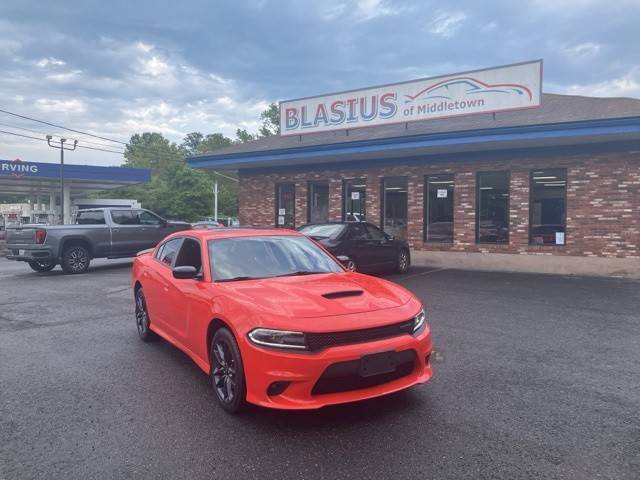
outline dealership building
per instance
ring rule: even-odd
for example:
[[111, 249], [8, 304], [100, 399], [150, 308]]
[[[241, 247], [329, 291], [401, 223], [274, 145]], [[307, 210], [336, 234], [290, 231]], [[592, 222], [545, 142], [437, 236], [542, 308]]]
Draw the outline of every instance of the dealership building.
[[295, 228], [310, 222], [366, 220], [392, 236], [406, 238], [411, 247], [413, 263], [445, 267], [603, 275], [640, 276], [640, 98], [600, 98], [542, 93], [542, 61], [531, 62], [285, 102], [281, 103], [281, 134], [190, 158], [192, 167], [237, 172], [240, 178], [239, 213], [241, 223], [257, 226]]

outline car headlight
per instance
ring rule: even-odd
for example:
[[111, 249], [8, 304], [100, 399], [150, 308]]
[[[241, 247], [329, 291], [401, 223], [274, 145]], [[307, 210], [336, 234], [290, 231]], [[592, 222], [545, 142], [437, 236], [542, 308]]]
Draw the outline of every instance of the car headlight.
[[426, 323], [426, 318], [425, 313], [423, 308], [414, 318], [413, 333], [414, 334], [416, 334], [420, 332], [424, 327]]
[[300, 332], [267, 329], [261, 328], [257, 328], [248, 334], [249, 339], [255, 344], [262, 346], [272, 347], [277, 348], [296, 349], [302, 350], [307, 348], [306, 341], [304, 333]]

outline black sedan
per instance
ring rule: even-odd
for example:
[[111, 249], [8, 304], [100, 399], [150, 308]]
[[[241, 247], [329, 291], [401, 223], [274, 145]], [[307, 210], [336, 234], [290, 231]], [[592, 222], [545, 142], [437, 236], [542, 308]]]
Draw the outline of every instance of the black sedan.
[[402, 273], [406, 272], [410, 264], [410, 252], [408, 243], [403, 240], [394, 238], [372, 224], [364, 222], [331, 222], [318, 224], [308, 224], [297, 229], [320, 243], [336, 257], [349, 257], [345, 262], [347, 268], [361, 272], [378, 272], [392, 270]]

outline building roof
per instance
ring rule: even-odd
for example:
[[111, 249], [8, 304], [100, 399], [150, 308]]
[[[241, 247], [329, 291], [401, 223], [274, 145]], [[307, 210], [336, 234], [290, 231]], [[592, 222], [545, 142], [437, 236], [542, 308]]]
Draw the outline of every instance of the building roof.
[[[480, 136], [487, 137], [481, 141], [491, 143], [491, 148], [514, 147], [525, 148], [535, 146], [530, 142], [543, 139], [540, 132], [571, 128], [571, 132], [566, 136], [575, 136], [581, 126], [582, 142], [603, 141], [605, 133], [612, 135], [619, 132], [605, 132], [586, 128], [595, 125], [614, 124], [608, 120], [635, 119], [631, 134], [640, 133], [640, 99], [628, 98], [604, 98], [551, 94], [543, 94], [541, 106], [523, 110], [493, 113], [483, 113], [457, 117], [325, 132], [300, 135], [281, 136], [277, 135], [242, 144], [235, 145], [190, 158], [188, 163], [197, 168], [223, 168], [232, 169], [268, 166], [325, 161], [344, 161], [349, 151], [360, 155], [349, 155], [348, 160], [363, 160], [376, 158], [374, 145], [385, 145], [384, 152], [387, 158], [409, 154], [408, 145], [413, 143], [414, 150], [412, 154], [422, 155], [430, 153], [453, 153], [455, 149], [447, 145], [464, 143], [468, 152], [472, 144], [480, 142]], [[546, 136], [545, 145], [570, 144], [569, 139], [551, 140]], [[391, 143], [405, 146], [403, 153], [392, 152]], [[623, 132], [626, 140], [630, 132], [627, 127]], [[528, 133], [524, 136], [513, 136], [514, 132]], [[319, 153], [313, 158], [309, 154], [315, 150]], [[370, 149], [365, 152], [359, 147], [366, 146]], [[509, 134], [503, 138], [496, 138], [503, 133]], [[538, 136], [531, 136], [533, 131], [538, 132]], [[619, 134], [614, 140], [623, 139]], [[473, 140], [461, 140], [468, 137]], [[450, 139], [448, 144], [443, 139]]]

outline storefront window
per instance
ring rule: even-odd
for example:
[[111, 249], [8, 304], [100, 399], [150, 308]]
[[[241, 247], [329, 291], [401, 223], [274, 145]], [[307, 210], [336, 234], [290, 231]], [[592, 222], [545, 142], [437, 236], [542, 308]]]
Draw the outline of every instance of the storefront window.
[[382, 182], [382, 200], [382, 229], [389, 235], [403, 239], [407, 238], [407, 177], [392, 177], [390, 178], [384, 178]]
[[343, 220], [348, 221], [366, 221], [366, 212], [365, 208], [366, 204], [366, 179], [362, 178], [357, 179], [349, 179], [344, 181], [343, 188]]
[[478, 243], [484, 243], [507, 244], [509, 241], [509, 172], [488, 172], [486, 173], [478, 173], [477, 190], [477, 218], [476, 227], [477, 233], [476, 237]]
[[531, 172], [530, 195], [530, 243], [536, 245], [565, 245], [566, 217], [566, 169], [547, 169], [545, 170], [536, 170]]
[[276, 185], [276, 227], [281, 228], [295, 228], [295, 184], [291, 183], [280, 183]]
[[454, 175], [434, 175], [425, 177], [425, 229], [424, 239], [428, 242], [453, 242]]
[[308, 186], [308, 223], [321, 223], [328, 222], [329, 218], [329, 184], [326, 182], [310, 182]]

